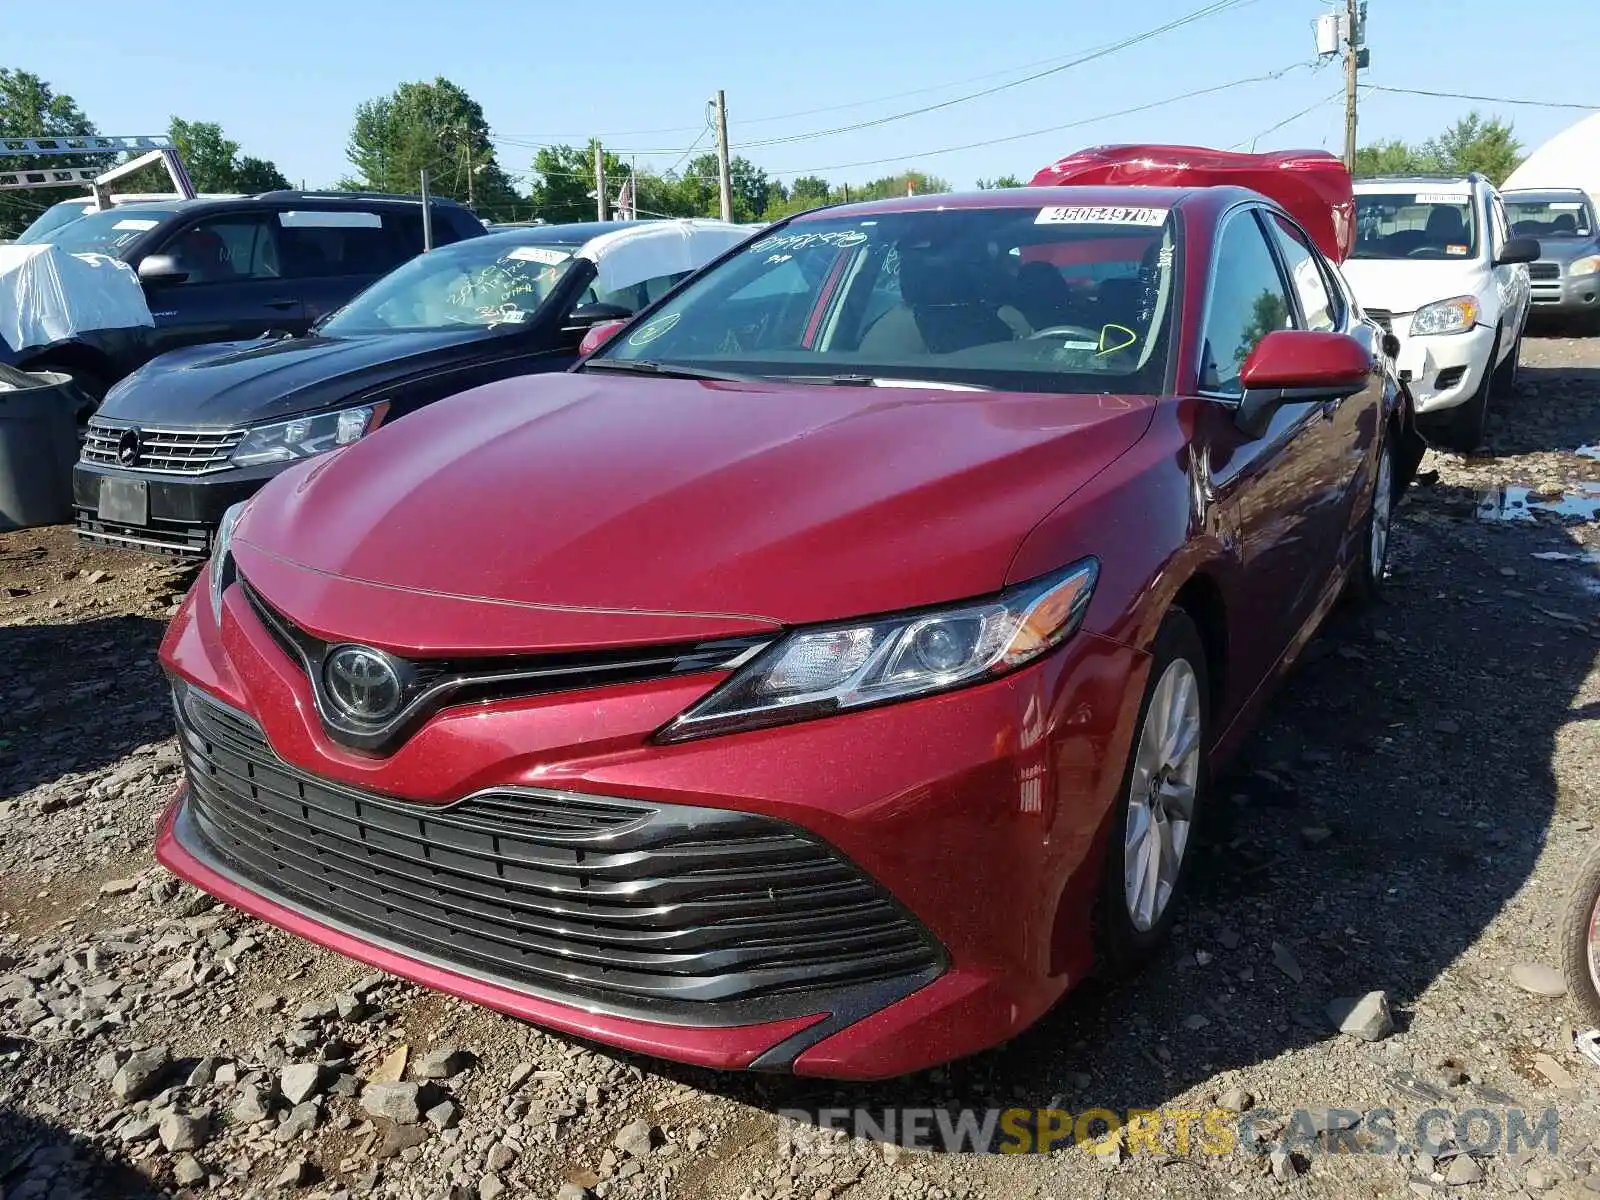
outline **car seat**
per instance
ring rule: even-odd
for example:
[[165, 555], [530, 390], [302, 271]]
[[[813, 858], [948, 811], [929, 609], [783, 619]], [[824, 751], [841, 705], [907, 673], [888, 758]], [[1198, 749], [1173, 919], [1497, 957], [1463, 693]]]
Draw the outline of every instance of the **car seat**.
[[989, 280], [977, 262], [908, 251], [902, 258], [899, 271], [901, 305], [891, 309], [866, 332], [859, 345], [860, 353], [882, 356], [889, 360], [958, 351], [979, 345], [1011, 341], [1015, 337], [1011, 328], [998, 314]]
[[1467, 243], [1468, 237], [1465, 222], [1460, 210], [1455, 207], [1435, 206], [1431, 210], [1425, 226], [1426, 243], [1442, 249], [1449, 245]]

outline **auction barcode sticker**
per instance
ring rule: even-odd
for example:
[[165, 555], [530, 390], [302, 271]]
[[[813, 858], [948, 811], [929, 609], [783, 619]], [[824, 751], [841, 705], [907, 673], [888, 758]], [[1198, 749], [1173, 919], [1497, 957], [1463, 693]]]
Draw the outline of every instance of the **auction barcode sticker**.
[[1421, 193], [1415, 196], [1415, 203], [1419, 205], [1466, 205], [1469, 199], [1466, 195], [1442, 193]]
[[1115, 206], [1052, 206], [1041, 209], [1036, 219], [1036, 224], [1065, 223], [1076, 223], [1151, 226], [1160, 226], [1166, 219], [1168, 210], [1159, 208]]
[[538, 246], [516, 246], [505, 256], [508, 260], [533, 262], [552, 266], [560, 264], [570, 257], [571, 253]]

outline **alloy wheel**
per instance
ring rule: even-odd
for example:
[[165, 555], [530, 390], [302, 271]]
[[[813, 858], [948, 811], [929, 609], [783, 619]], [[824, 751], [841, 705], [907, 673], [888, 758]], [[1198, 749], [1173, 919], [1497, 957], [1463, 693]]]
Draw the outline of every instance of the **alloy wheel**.
[[1372, 505], [1369, 556], [1370, 568], [1374, 583], [1381, 583], [1384, 577], [1393, 513], [1393, 449], [1386, 445], [1381, 451]]
[[1132, 775], [1124, 843], [1124, 898], [1131, 924], [1140, 932], [1150, 931], [1164, 915], [1180, 875], [1193, 823], [1201, 762], [1201, 707], [1198, 680], [1189, 662], [1179, 657], [1168, 665], [1153, 691], [1140, 734]]

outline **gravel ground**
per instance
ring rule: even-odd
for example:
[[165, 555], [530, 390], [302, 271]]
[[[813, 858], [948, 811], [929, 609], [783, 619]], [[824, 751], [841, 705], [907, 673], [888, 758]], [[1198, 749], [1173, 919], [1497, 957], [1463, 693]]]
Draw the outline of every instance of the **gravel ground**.
[[[1592, 840], [1600, 796], [1600, 447], [1600, 387], [1600, 339], [1529, 338], [1518, 395], [1498, 413], [1481, 457], [1428, 456], [1401, 510], [1389, 601], [1364, 617], [1341, 616], [1321, 635], [1234, 773], [1217, 784], [1196, 887], [1167, 961], [1134, 983], [1086, 985], [1030, 1032], [995, 1052], [909, 1079], [857, 1088], [703, 1072], [586, 1047], [376, 974], [214, 905], [152, 865], [153, 825], [179, 774], [154, 648], [186, 576], [149, 559], [79, 548], [62, 528], [0, 536], [0, 1200], [154, 1195], [639, 1198], [855, 1200], [962, 1197], [1594, 1195], [1600, 1188], [1600, 1072], [1572, 1050], [1569, 1003], [1518, 987], [1512, 969], [1557, 962], [1553, 936], [1567, 880]], [[1250, 1109], [1264, 1138], [1295, 1110], [1314, 1110], [1309, 1131], [1360, 1121], [1359, 1153], [1336, 1153], [1336, 1131], [1290, 1155], [1180, 1147], [1170, 1122], [1159, 1135], [1166, 1151], [1016, 1155], [912, 1152], [876, 1138], [791, 1138], [780, 1109], [848, 1106], [1210, 1109], [1218, 1104]], [[1429, 1109], [1559, 1112], [1557, 1150], [1494, 1150], [1482, 1124], [1431, 1159], [1372, 1136], [1376, 1112], [1392, 1109], [1400, 1145]], [[1334, 1028], [1330, 1002], [1381, 990], [1365, 1038]]]

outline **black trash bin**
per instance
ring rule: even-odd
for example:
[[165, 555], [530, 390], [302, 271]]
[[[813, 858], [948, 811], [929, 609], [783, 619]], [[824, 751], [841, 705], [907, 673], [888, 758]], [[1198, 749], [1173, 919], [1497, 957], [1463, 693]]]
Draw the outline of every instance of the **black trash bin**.
[[71, 475], [78, 451], [75, 414], [83, 401], [73, 381], [64, 374], [26, 372], [0, 363], [0, 532], [71, 522]]

